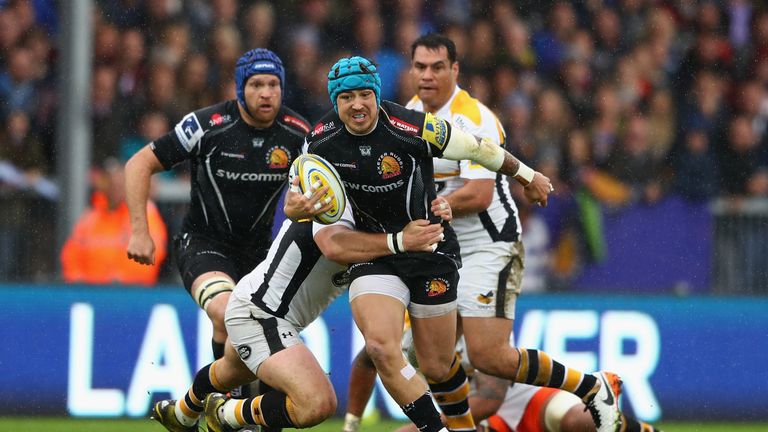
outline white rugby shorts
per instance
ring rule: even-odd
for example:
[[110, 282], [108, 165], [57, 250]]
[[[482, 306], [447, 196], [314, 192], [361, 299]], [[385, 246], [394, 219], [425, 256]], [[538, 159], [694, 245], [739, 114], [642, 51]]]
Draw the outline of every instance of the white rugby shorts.
[[272, 355], [288, 347], [303, 343], [299, 336], [299, 330], [287, 320], [269, 314], [248, 301], [231, 295], [225, 315], [225, 323], [230, 341], [243, 362], [247, 365], [252, 372], [256, 375], [261, 364]]
[[523, 272], [524, 252], [522, 242], [495, 242], [488, 245], [478, 246], [461, 250], [461, 255], [463, 266], [459, 271], [460, 277], [458, 285], [458, 314], [463, 317], [503, 317], [514, 320], [516, 299], [520, 293]]

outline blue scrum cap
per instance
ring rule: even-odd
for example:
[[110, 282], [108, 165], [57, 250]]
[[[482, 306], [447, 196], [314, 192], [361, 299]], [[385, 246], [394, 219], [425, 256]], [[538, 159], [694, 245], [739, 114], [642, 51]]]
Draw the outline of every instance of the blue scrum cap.
[[241, 105], [247, 108], [245, 101], [244, 91], [246, 83], [251, 76], [258, 74], [270, 74], [278, 77], [281, 84], [281, 89], [284, 89], [285, 81], [285, 74], [283, 65], [281, 59], [273, 52], [267, 49], [261, 48], [257, 48], [249, 51], [242, 55], [238, 60], [235, 67], [235, 81], [237, 98]]
[[342, 58], [334, 64], [328, 74], [328, 92], [335, 111], [338, 111], [336, 97], [342, 92], [357, 89], [372, 89], [375, 93], [377, 105], [380, 105], [380, 98], [381, 80], [376, 67], [372, 62], [365, 58], [358, 56], [348, 58]]

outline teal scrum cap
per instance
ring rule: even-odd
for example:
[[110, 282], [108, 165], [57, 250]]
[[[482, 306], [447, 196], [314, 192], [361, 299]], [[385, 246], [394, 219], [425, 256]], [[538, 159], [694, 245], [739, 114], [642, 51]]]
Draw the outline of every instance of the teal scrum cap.
[[337, 61], [331, 68], [328, 74], [328, 92], [335, 111], [338, 112], [337, 101], [337, 97], [341, 92], [359, 89], [370, 89], [374, 91], [376, 98], [377, 105], [380, 105], [380, 100], [381, 80], [376, 67], [372, 62], [365, 58], [359, 56], [355, 56], [350, 58], [343, 58]]

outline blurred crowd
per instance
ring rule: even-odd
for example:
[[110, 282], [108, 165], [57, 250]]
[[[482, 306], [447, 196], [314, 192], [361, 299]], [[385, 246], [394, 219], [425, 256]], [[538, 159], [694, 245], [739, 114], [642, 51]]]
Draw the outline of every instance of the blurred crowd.
[[[384, 83], [381, 97], [405, 104], [413, 94], [408, 74], [411, 42], [421, 34], [438, 30], [455, 40], [460, 58], [460, 85], [495, 111], [505, 126], [510, 151], [554, 180], [556, 194], [584, 209], [586, 205], [615, 208], [633, 205], [652, 205], [673, 194], [697, 202], [719, 197], [767, 197], [768, 188], [768, 6], [745, 0], [588, 0], [581, 1], [523, 0], [381, 0], [297, 0], [276, 2], [237, 0], [95, 0], [90, 114], [93, 127], [92, 168], [97, 171], [112, 160], [126, 161], [139, 147], [167, 132], [185, 113], [234, 96], [233, 65], [243, 51], [257, 46], [276, 50], [287, 66], [285, 103], [314, 122], [330, 107], [324, 73], [339, 56], [354, 53], [376, 61]], [[34, 228], [33, 208], [48, 202], [23, 185], [42, 177], [55, 178], [57, 87], [57, 15], [54, 0], [0, 0], [0, 206], [0, 279], [40, 277], [55, 271], [51, 264], [24, 269], [14, 264], [46, 247], [30, 248], [26, 237], [45, 228], [45, 212]], [[557, 256], [568, 256], [567, 234], [557, 239], [529, 238], [527, 245], [547, 249]], [[554, 263], [555, 270], [568, 274], [573, 268], [573, 257]], [[15, 183], [5, 178], [14, 175], [28, 181]], [[183, 170], [167, 177], [184, 178]], [[528, 231], [537, 233], [534, 219]]]

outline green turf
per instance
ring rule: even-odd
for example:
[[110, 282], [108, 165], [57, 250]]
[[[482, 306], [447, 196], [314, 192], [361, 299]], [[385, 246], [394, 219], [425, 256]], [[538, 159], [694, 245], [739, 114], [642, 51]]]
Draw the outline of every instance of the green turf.
[[[56, 418], [14, 418], [6, 417], [0, 419], [0, 431], [47, 432], [162, 432], [165, 430], [158, 424], [149, 420], [99, 420]], [[768, 423], [664, 423], [659, 425], [665, 432], [749, 432], [768, 431]], [[382, 421], [376, 424], [363, 425], [360, 432], [390, 432], [399, 427], [403, 423], [391, 421]], [[308, 430], [316, 432], [341, 432], [342, 420], [333, 419]]]

